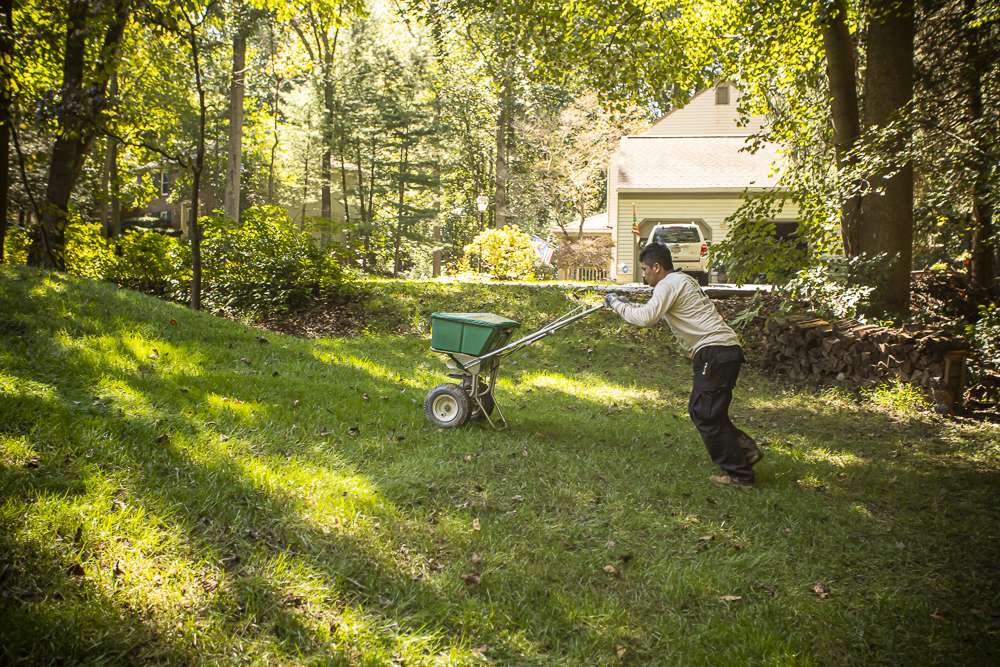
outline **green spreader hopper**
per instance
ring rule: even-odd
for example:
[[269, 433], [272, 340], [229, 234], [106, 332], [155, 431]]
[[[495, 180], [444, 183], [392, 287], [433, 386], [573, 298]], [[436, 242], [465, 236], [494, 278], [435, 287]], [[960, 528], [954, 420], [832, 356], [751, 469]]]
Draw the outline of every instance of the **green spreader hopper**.
[[458, 353], [478, 357], [493, 351], [506, 343], [514, 329], [519, 326], [519, 322], [491, 313], [432, 313], [432, 337], [431, 346], [433, 351]]

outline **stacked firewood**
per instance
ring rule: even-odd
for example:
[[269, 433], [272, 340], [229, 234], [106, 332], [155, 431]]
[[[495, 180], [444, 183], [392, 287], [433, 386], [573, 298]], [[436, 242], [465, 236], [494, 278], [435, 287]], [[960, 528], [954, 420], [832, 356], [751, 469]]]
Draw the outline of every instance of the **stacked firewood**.
[[913, 327], [900, 330], [864, 324], [848, 319], [830, 322], [819, 318], [801, 315], [771, 317], [767, 322], [764, 352], [766, 366], [794, 381], [817, 384], [845, 384], [860, 386], [897, 378], [923, 388], [936, 403], [952, 408], [961, 396], [965, 354], [963, 342], [938, 330]]

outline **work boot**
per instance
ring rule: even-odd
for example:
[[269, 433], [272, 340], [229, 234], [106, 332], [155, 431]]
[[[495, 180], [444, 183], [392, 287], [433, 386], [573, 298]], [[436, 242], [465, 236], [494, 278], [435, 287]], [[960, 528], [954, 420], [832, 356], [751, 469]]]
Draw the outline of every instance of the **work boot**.
[[724, 473], [719, 475], [713, 475], [709, 477], [710, 481], [717, 484], [745, 488], [752, 488], [755, 482], [751, 479], [740, 479]]
[[755, 440], [746, 434], [740, 431], [737, 437], [739, 445], [743, 451], [748, 465], [753, 466], [761, 460], [763, 456], [762, 452], [759, 448]]

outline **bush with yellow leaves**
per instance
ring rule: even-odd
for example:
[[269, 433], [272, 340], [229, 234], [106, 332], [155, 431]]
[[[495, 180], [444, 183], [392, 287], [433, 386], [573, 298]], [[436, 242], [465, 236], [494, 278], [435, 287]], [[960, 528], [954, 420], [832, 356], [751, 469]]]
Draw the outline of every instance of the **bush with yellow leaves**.
[[537, 257], [530, 236], [516, 227], [506, 226], [500, 229], [488, 229], [476, 236], [471, 243], [465, 246], [463, 260], [464, 264], [474, 271], [485, 273], [498, 280], [519, 280], [532, 278]]

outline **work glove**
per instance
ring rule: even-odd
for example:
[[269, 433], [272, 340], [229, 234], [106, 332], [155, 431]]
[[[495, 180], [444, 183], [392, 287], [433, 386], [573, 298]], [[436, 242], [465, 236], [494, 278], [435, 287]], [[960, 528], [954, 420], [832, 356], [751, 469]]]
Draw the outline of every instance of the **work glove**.
[[608, 293], [605, 297], [605, 303], [606, 307], [613, 309], [615, 303], [622, 302], [623, 300], [620, 296], [614, 293]]

